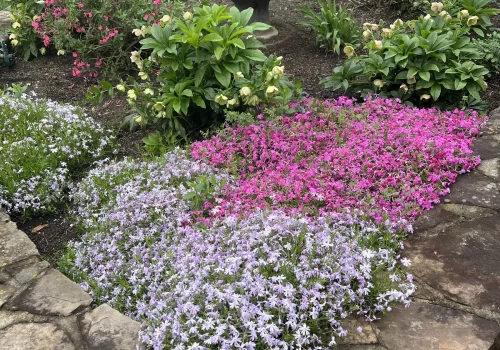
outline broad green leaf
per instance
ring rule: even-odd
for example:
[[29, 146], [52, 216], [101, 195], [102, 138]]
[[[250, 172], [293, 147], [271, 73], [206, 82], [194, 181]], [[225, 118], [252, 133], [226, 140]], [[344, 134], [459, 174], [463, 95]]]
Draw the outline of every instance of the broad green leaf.
[[229, 87], [231, 80], [231, 73], [227, 70], [222, 68], [220, 73], [216, 72], [215, 73], [216, 78], [225, 88]]
[[241, 55], [251, 60], [259, 62], [262, 62], [266, 60], [266, 56], [259, 50], [255, 49], [246, 49], [241, 52]]
[[441, 93], [441, 85], [438, 84], [434, 84], [432, 87], [430, 92], [432, 97], [434, 101], [437, 101]]

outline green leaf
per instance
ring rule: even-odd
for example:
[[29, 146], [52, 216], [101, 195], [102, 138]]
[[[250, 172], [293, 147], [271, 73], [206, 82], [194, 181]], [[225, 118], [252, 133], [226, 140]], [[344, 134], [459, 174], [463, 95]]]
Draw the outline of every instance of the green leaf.
[[214, 54], [217, 60], [220, 60], [224, 52], [224, 48], [219, 46], [220, 47], [216, 47], [214, 51]]
[[184, 200], [188, 200], [193, 198], [197, 196], [197, 193], [193, 191], [191, 192], [189, 192], [185, 194], [183, 198]]
[[180, 98], [178, 98], [173, 101], [172, 106], [175, 111], [180, 114], [181, 110], [181, 102]]
[[199, 87], [202, 81], [206, 71], [207, 67], [206, 63], [205, 65], [200, 66], [198, 70], [197, 70], [195, 74], [194, 83], [196, 87]]
[[248, 8], [240, 12], [240, 19], [238, 19], [238, 23], [239, 22], [241, 26], [246, 26], [249, 22], [251, 17], [252, 17], [254, 9], [252, 7], [248, 7]]
[[253, 61], [262, 62], [264, 62], [267, 58], [260, 50], [256, 49], [246, 49], [241, 52], [241, 55]]
[[430, 92], [432, 97], [434, 101], [437, 101], [441, 93], [441, 85], [437, 84], [435, 84], [431, 87], [431, 91]]
[[476, 27], [472, 27], [472, 30], [481, 37], [484, 37], [484, 33], [481, 29]]
[[229, 87], [231, 80], [231, 73], [227, 70], [222, 68], [220, 73], [216, 72], [215, 73], [216, 78], [225, 88]]
[[428, 81], [430, 80], [430, 73], [427, 71], [419, 71], [419, 75], [423, 80]]
[[207, 42], [220, 42], [224, 40], [219, 34], [215, 33], [212, 33], [208, 34], [201, 39], [199, 43], [200, 45]]
[[206, 109], [206, 105], [205, 102], [202, 97], [198, 96], [194, 96], [192, 100], [198, 106], [204, 109]]
[[480, 97], [479, 91], [478, 93], [477, 89], [469, 84], [466, 87], [469, 94], [477, 100], [478, 100], [482, 99]]

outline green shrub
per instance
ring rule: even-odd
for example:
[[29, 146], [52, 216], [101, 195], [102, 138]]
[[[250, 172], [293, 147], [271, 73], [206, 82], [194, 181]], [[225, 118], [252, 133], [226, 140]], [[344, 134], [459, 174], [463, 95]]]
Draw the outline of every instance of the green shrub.
[[[131, 80], [128, 86], [123, 82], [115, 88], [120, 92], [127, 93], [128, 100], [134, 111], [127, 120], [132, 126], [138, 125], [154, 124], [169, 133], [185, 138], [191, 131], [210, 126], [224, 115], [224, 110], [239, 110], [260, 109], [262, 105], [285, 104], [292, 95], [296, 88], [284, 75], [284, 68], [281, 64], [281, 58], [273, 56], [267, 57], [259, 50], [264, 45], [251, 35], [255, 30], [264, 30], [270, 27], [262, 23], [247, 24], [252, 14], [252, 8], [241, 12], [235, 7], [228, 9], [224, 6], [213, 5], [194, 8], [194, 14], [187, 12], [180, 18], [167, 16], [160, 24], [136, 33], [146, 38], [140, 41], [141, 47], [140, 52], [132, 52], [131, 60], [136, 63], [139, 70], [140, 81]], [[102, 97], [101, 90], [92, 88], [88, 98], [100, 101]], [[102, 87], [114, 94], [109, 83], [101, 83]]]
[[472, 43], [475, 49], [480, 57], [476, 62], [486, 67], [491, 73], [496, 73], [500, 72], [500, 32], [492, 32], [494, 33], [488, 34], [486, 38], [477, 39], [473, 39]]
[[352, 18], [352, 11], [346, 8], [341, 5], [337, 6], [335, 0], [326, 0], [325, 2], [318, 0], [318, 4], [320, 8], [320, 14], [309, 8], [299, 8], [299, 10], [308, 20], [299, 22], [301, 24], [312, 29], [316, 34], [316, 40], [318, 45], [322, 48], [340, 54], [340, 50], [342, 46], [358, 46], [361, 41], [361, 30]]
[[364, 37], [368, 39], [365, 45], [368, 54], [356, 56], [346, 61], [343, 66], [335, 68], [332, 76], [322, 81], [329, 88], [358, 92], [362, 94], [377, 93], [382, 96], [397, 97], [408, 104], [427, 105], [432, 100], [442, 106], [457, 105], [472, 107], [480, 103], [480, 92], [485, 90], [484, 77], [488, 72], [484, 67], [474, 63], [479, 56], [467, 35], [469, 29], [464, 22], [445, 13], [435, 13], [409, 22], [397, 21], [388, 28], [377, 31], [365, 27]]
[[0, 96], [0, 153], [2, 157], [0, 164], [0, 207], [25, 219], [37, 212], [51, 212], [63, 201], [75, 171], [79, 171], [86, 165], [102, 157], [110, 147], [113, 137], [84, 113], [80, 108], [68, 105], [61, 105], [55, 102], [21, 94], [21, 89], [14, 89], [17, 96], [5, 93]]

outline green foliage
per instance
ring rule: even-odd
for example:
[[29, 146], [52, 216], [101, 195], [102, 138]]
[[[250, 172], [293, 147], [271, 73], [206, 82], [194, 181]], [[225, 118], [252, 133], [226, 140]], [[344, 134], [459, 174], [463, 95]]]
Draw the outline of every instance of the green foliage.
[[443, 14], [421, 17], [417, 20], [404, 23], [399, 20], [388, 28], [383, 28], [381, 32], [370, 31], [369, 41], [364, 45], [369, 54], [356, 56], [346, 61], [343, 66], [335, 68], [332, 76], [321, 82], [327, 87], [361, 93], [363, 95], [376, 92], [382, 96], [397, 97], [408, 104], [425, 105], [432, 100], [440, 106], [456, 106], [457, 102], [462, 107], [477, 105], [480, 100], [480, 93], [485, 90], [484, 77], [489, 71], [474, 62], [479, 56], [467, 35], [469, 28], [459, 19], [452, 19]]
[[220, 196], [222, 190], [225, 186], [227, 184], [227, 180], [223, 179], [218, 181], [215, 175], [211, 174], [209, 177], [202, 175], [197, 176], [193, 181], [187, 181], [186, 184], [190, 191], [185, 194], [183, 198], [185, 200], [192, 203], [194, 209], [202, 209], [204, 204], [208, 201], [214, 204], [216, 197]]
[[310, 28], [316, 33], [316, 41], [320, 47], [340, 55], [341, 46], [358, 46], [361, 41], [361, 30], [352, 18], [352, 10], [346, 8], [341, 5], [337, 6], [335, 0], [326, 0], [325, 2], [318, 0], [318, 4], [320, 8], [320, 14], [309, 8], [299, 8], [299, 11], [308, 19], [299, 23]]
[[10, 5], [11, 16], [13, 23], [10, 30], [12, 33], [10, 36], [13, 46], [16, 46], [16, 50], [26, 61], [32, 56], [38, 56], [40, 46], [42, 46], [40, 38], [33, 28], [31, 23], [40, 15], [45, 5], [40, 3], [36, 0], [6, 0], [6, 4]]
[[500, 72], [500, 32], [492, 32], [494, 33], [488, 34], [486, 38], [474, 39], [472, 41], [474, 48], [480, 57], [477, 61], [477, 63], [484, 66], [492, 73], [496, 73]]
[[[261, 51], [263, 44], [251, 35], [254, 31], [269, 29], [268, 25], [261, 23], [248, 23], [252, 14], [252, 8], [241, 12], [235, 7], [229, 9], [225, 6], [212, 5], [194, 8], [194, 14], [187, 12], [180, 18], [173, 17], [159, 25], [153, 25], [140, 43], [142, 45], [139, 52], [132, 52], [131, 60], [136, 64], [140, 71], [140, 82], [130, 78], [128, 86], [124, 81], [115, 88], [120, 92], [127, 94], [128, 100], [134, 111], [126, 120], [132, 126], [154, 124], [162, 130], [184, 139], [193, 131], [209, 127], [224, 117], [224, 110], [256, 111], [263, 106], [275, 104], [286, 104], [298, 88], [286, 78], [280, 57], [266, 57]], [[110, 83], [102, 83], [100, 88], [93, 87], [87, 97], [91, 100], [102, 101], [102, 89], [114, 95]]]

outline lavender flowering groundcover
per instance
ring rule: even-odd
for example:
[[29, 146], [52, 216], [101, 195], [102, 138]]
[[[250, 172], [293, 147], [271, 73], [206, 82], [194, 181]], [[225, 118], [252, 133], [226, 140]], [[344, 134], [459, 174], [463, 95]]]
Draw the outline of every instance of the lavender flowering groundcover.
[[[73, 191], [76, 217], [83, 233], [82, 240], [71, 244], [61, 266], [100, 302], [107, 302], [143, 323], [140, 340], [155, 349], [273, 349], [328, 348], [347, 333], [342, 320], [353, 314], [373, 321], [397, 302], [407, 305], [415, 288], [411, 277], [403, 268], [411, 263], [398, 254], [416, 216], [436, 202], [459, 172], [468, 171], [479, 162], [468, 148], [485, 120], [474, 113], [410, 109], [388, 100], [376, 100], [357, 106], [345, 98], [320, 106], [303, 104], [301, 113], [282, 119], [282, 125], [251, 126], [229, 130], [229, 136], [218, 137], [192, 146], [191, 154], [212, 164], [207, 165], [184, 151], [177, 150], [157, 159], [101, 162]], [[192, 194], [193, 188], [203, 190], [198, 184], [209, 178], [214, 186], [200, 209]], [[366, 182], [344, 164], [341, 155], [367, 175]], [[405, 207], [394, 193], [398, 191], [410, 199]], [[295, 191], [285, 188], [282, 181], [291, 178]], [[343, 208], [334, 208], [335, 201], [343, 201]], [[305, 187], [315, 194], [309, 199]], [[253, 176], [269, 182], [254, 182]], [[298, 207], [297, 196], [304, 199]]]
[[50, 211], [63, 201], [71, 181], [72, 172], [101, 158], [113, 148], [113, 137], [110, 131], [103, 128], [91, 118], [86, 116], [82, 109], [70, 105], [66, 105], [36, 97], [34, 94], [24, 94], [18, 97], [4, 93], [0, 98], [0, 153], [2, 157], [0, 164], [0, 207], [11, 213], [26, 217], [38, 212]]

